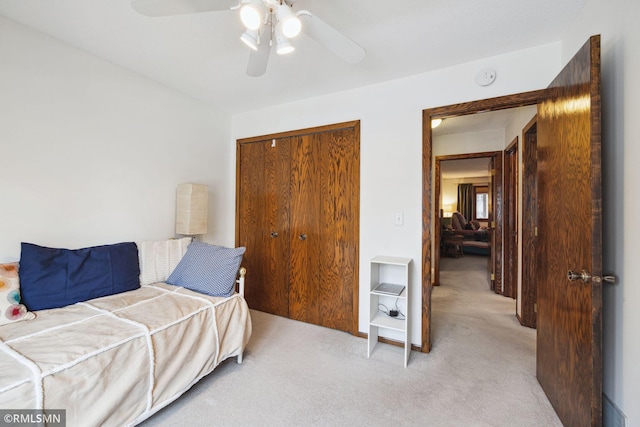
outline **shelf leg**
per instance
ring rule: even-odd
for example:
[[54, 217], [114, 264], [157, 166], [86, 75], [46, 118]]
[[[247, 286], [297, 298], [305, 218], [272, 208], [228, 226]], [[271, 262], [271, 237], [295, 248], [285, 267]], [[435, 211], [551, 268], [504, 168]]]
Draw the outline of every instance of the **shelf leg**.
[[372, 326], [371, 325], [369, 329], [368, 340], [368, 357], [370, 357], [378, 341], [378, 327]]

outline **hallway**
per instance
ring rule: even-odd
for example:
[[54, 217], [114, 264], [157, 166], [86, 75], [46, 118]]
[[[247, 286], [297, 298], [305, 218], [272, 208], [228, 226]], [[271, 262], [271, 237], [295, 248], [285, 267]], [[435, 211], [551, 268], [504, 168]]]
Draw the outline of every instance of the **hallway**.
[[521, 326], [515, 315], [515, 300], [498, 295], [490, 290], [487, 276], [486, 257], [470, 255], [459, 258], [441, 258], [441, 286], [434, 287], [432, 297], [432, 340], [434, 353], [447, 353], [451, 365], [449, 369], [456, 374], [474, 382], [473, 389], [475, 393], [492, 395], [501, 400], [506, 410], [517, 402], [509, 402], [513, 395], [522, 398], [524, 389], [529, 389], [524, 394], [530, 396], [531, 404], [539, 408], [548, 408], [549, 413], [545, 414], [546, 423], [555, 418], [556, 425], [561, 425], [551, 408], [536, 379], [536, 330]]

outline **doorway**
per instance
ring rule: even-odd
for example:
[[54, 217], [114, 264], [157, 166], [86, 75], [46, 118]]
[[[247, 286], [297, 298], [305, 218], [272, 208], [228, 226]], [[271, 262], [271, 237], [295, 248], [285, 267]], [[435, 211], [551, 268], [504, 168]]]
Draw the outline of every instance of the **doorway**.
[[423, 110], [423, 214], [422, 287], [422, 352], [429, 352], [431, 348], [431, 298], [432, 286], [436, 276], [435, 266], [431, 263], [436, 257], [438, 249], [432, 249], [431, 242], [438, 238], [439, 229], [432, 230], [431, 224], [435, 224], [434, 211], [434, 201], [432, 201], [433, 187], [433, 140], [431, 124], [432, 119], [462, 116], [483, 112], [501, 110], [537, 104], [538, 100], [543, 96], [545, 90], [539, 90], [501, 97]]
[[[497, 270], [501, 271], [501, 256], [495, 255], [502, 252], [502, 241], [493, 237], [497, 230], [502, 230], [501, 217], [496, 218], [493, 211], [502, 205], [502, 189], [501, 168], [495, 166], [501, 163], [501, 151], [462, 153], [435, 157], [434, 174], [434, 253], [433, 261], [434, 277], [434, 285], [438, 286], [440, 282], [440, 260], [446, 249], [448, 236], [452, 234], [454, 239], [462, 235], [461, 254], [469, 253], [487, 255], [487, 278], [491, 291], [500, 288], [501, 274], [495, 274]], [[454, 215], [469, 224], [477, 224], [477, 230], [461, 230], [459, 221], [453, 222]], [[470, 200], [466, 203], [460, 199], [459, 191], [465, 184], [471, 187], [469, 192]], [[478, 214], [476, 200], [480, 194], [484, 214]], [[452, 126], [453, 138], [458, 135], [456, 126]], [[451, 231], [445, 230], [450, 227]]]
[[[522, 252], [527, 258], [531, 253], [519, 249], [518, 239], [520, 223], [518, 212], [530, 212], [521, 206], [518, 164], [523, 145], [519, 143], [525, 129], [530, 127], [532, 117], [536, 116], [537, 108], [535, 104], [527, 106], [446, 118], [441, 125], [432, 131], [432, 145], [434, 161], [434, 213], [434, 242], [433, 255], [432, 266], [434, 270], [433, 285], [440, 285], [441, 261], [448, 261], [441, 256], [458, 255], [450, 250], [452, 244], [462, 239], [462, 255], [487, 255], [484, 269], [486, 278], [481, 281], [488, 289], [518, 303], [512, 305], [511, 313], [524, 326], [521, 316], [523, 308], [534, 310], [535, 298], [522, 302], [524, 295], [520, 295], [518, 272]], [[458, 188], [463, 189], [470, 182], [474, 182], [474, 189], [486, 187], [491, 182], [491, 211], [483, 216], [475, 212], [461, 212], [464, 217], [476, 220], [479, 231], [461, 230], [457, 222], [453, 228], [452, 211], [458, 210], [457, 200], [465, 193], [458, 194]], [[488, 167], [487, 159], [494, 165]], [[442, 263], [451, 267], [454, 263]]]

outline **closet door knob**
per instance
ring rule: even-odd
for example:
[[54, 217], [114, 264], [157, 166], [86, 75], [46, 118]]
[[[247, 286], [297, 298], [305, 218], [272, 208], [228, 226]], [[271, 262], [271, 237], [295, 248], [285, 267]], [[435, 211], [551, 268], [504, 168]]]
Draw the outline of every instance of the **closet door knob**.
[[270, 237], [273, 238], [277, 237], [278, 235], [278, 233], [274, 231], [270, 233]]
[[306, 234], [300, 234], [299, 237], [300, 240], [306, 240], [307, 236]]

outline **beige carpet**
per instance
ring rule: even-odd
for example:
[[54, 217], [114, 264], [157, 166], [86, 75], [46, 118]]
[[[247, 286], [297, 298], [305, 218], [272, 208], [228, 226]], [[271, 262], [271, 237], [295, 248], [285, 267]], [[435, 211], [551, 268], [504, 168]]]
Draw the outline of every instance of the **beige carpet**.
[[443, 258], [442, 285], [433, 289], [433, 348], [430, 354], [412, 352], [408, 368], [402, 366], [402, 348], [379, 343], [370, 359], [366, 358], [367, 340], [344, 333], [259, 312], [252, 311], [254, 333], [246, 352], [244, 364], [239, 365], [233, 360], [225, 362], [178, 400], [145, 422], [145, 426], [472, 426], [561, 426], [559, 421], [535, 378], [535, 330], [521, 327], [514, 316], [515, 301], [489, 292], [486, 275], [486, 257], [467, 256], [459, 259]]

